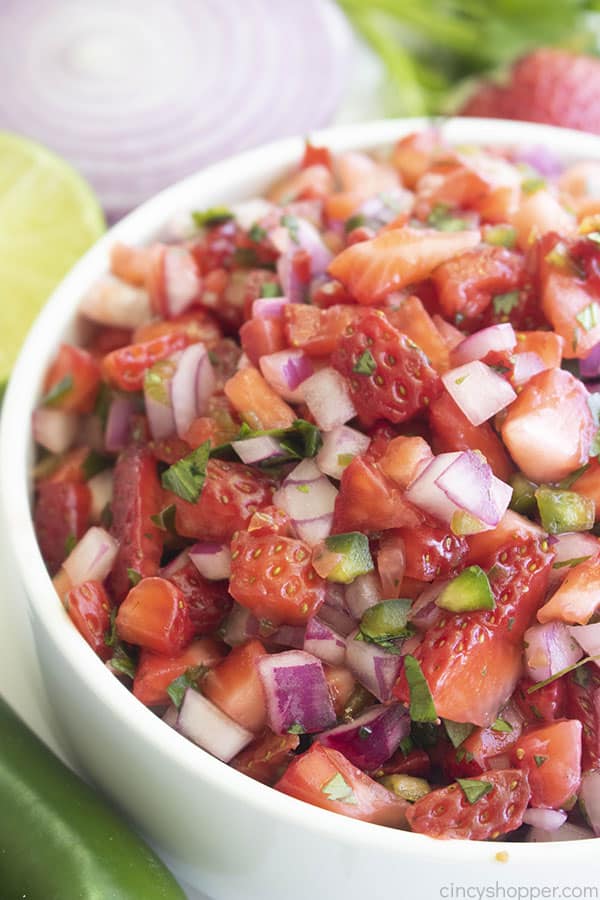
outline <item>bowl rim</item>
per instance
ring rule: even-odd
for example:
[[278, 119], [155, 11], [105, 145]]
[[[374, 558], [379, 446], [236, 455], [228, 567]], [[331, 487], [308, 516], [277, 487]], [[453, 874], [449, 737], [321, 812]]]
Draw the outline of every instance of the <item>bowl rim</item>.
[[[67, 658], [84, 688], [101, 701], [134, 739], [153, 744], [185, 775], [200, 778], [274, 819], [283, 818], [291, 825], [329, 838], [335, 826], [335, 841], [356, 849], [383, 849], [391, 853], [410, 852], [436, 862], [490, 862], [498, 850], [509, 850], [512, 863], [552, 862], [559, 864], [592, 862], [597, 853], [596, 840], [533, 844], [506, 842], [435, 841], [425, 836], [361, 822], [300, 802], [253, 780], [215, 758], [162, 723], [114, 677], [73, 628], [57, 598], [37, 546], [30, 509], [29, 465], [32, 457], [31, 414], [38, 399], [43, 374], [62, 334], [67, 330], [85, 288], [107, 269], [109, 247], [117, 240], [136, 245], [148, 241], [177, 212], [190, 207], [190, 197], [201, 204], [203, 198], [230, 190], [237, 180], [256, 180], [295, 162], [301, 155], [305, 138], [285, 138], [236, 155], [175, 183], [134, 210], [96, 242], [59, 284], [36, 319], [18, 356], [4, 399], [0, 428], [0, 501], [12, 556], [28, 597], [29, 608]], [[439, 122], [428, 119], [396, 119], [338, 126], [313, 133], [310, 138], [335, 150], [366, 149], [387, 145], [408, 133], [435, 125], [449, 142], [523, 146], [542, 145], [573, 160], [600, 159], [600, 138], [582, 132], [507, 120], [453, 118]], [[57, 336], [48, 342], [48, 334]]]

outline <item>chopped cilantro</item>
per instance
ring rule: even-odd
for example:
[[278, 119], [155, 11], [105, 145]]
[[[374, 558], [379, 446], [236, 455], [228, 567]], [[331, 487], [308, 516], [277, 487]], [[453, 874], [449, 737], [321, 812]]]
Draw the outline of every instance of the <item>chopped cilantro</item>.
[[268, 298], [277, 297], [281, 294], [281, 289], [278, 283], [274, 282], [267, 282], [262, 285], [260, 290], [260, 294], [261, 298]]
[[66, 538], [64, 544], [65, 556], [69, 556], [72, 551], [77, 543], [77, 539], [75, 534], [69, 533]]
[[109, 664], [113, 671], [127, 676], [132, 679], [135, 677], [136, 671], [136, 667], [135, 663], [127, 653], [121, 644], [117, 643], [115, 651], [109, 662]]
[[566, 567], [573, 567], [589, 559], [590, 555], [581, 557], [565, 560], [553, 564], [552, 569], [560, 569]]
[[519, 303], [520, 292], [517, 290], [497, 295], [492, 300], [494, 311], [497, 315], [504, 315], [508, 316], [511, 312]]
[[592, 301], [577, 314], [575, 318], [586, 332], [588, 332], [600, 324], [600, 307], [596, 301]]
[[354, 454], [346, 453], [342, 454], [337, 454], [337, 464], [342, 467], [346, 467], [352, 462], [355, 457]]
[[531, 694], [569, 673], [576, 670], [587, 663], [595, 660], [600, 659], [600, 656], [588, 656], [569, 666], [559, 671], [545, 680], [538, 682], [527, 688], [527, 693]]
[[297, 217], [287, 214], [281, 217], [281, 225], [287, 228], [291, 238], [294, 243], [298, 244], [300, 243], [299, 234], [299, 223]]
[[475, 726], [469, 723], [460, 723], [447, 719], [442, 719], [447, 733], [453, 747], [458, 748], [467, 738], [472, 732]]
[[265, 229], [260, 226], [255, 222], [248, 231], [248, 238], [255, 243], [259, 243], [267, 237], [267, 233]]
[[450, 208], [444, 204], [436, 204], [433, 208], [427, 220], [427, 224], [441, 231], [461, 231], [469, 228], [469, 223], [464, 219], [454, 216]]
[[376, 362], [372, 354], [369, 350], [365, 350], [357, 360], [353, 367], [353, 372], [362, 375], [371, 375], [376, 370], [377, 366]]
[[160, 529], [173, 534], [176, 533], [175, 526], [176, 507], [173, 503], [161, 510], [158, 514], [150, 516], [151, 521]]
[[132, 568], [127, 568], [127, 575], [130, 583], [134, 588], [142, 579], [142, 575], [136, 570]]
[[470, 375], [467, 374], [460, 376], [456, 379], [455, 380], [455, 384], [458, 386], [465, 382], [468, 378], [469, 376]]
[[107, 457], [94, 450], [91, 450], [86, 457], [82, 465], [82, 472], [85, 480], [87, 481], [97, 474], [103, 471], [111, 466], [111, 460]]
[[173, 492], [182, 499], [195, 504], [200, 496], [206, 477], [206, 468], [209, 457], [211, 445], [210, 441], [206, 441], [187, 456], [168, 468], [163, 474], [161, 479], [162, 487]]
[[197, 227], [213, 227], [224, 223], [234, 218], [233, 212], [228, 208], [224, 206], [217, 206], [201, 211], [194, 211], [191, 213], [193, 221]]
[[183, 701], [184, 696], [188, 688], [198, 690], [198, 682], [208, 670], [206, 666], [199, 666], [189, 667], [183, 674], [171, 681], [167, 688], [167, 692], [174, 705], [179, 709]]
[[407, 757], [409, 753], [411, 753], [414, 748], [414, 745], [410, 735], [407, 735], [400, 743], [399, 747], [404, 757]]
[[67, 374], [54, 385], [42, 398], [39, 405], [46, 406], [52, 406], [57, 403], [67, 395], [72, 389], [74, 385], [73, 375]]
[[534, 759], [535, 763], [538, 768], [542, 766], [545, 762], [547, 759], [547, 757], [542, 755], [534, 755]]
[[405, 656], [405, 672], [410, 694], [410, 716], [412, 721], [421, 722], [437, 722], [437, 714], [429, 686], [424, 676], [419, 661], [413, 656], [409, 654]]
[[302, 493], [308, 494], [310, 490], [308, 484], [298, 484], [296, 487], [297, 490]]
[[347, 783], [339, 772], [321, 788], [321, 792], [325, 794], [331, 801], [339, 801], [354, 805], [357, 805], [357, 800], [352, 789]]
[[294, 723], [288, 728], [288, 733], [292, 734], [301, 735], [306, 733], [304, 727], [299, 723]]
[[366, 225], [366, 218], [361, 214], [356, 214], [347, 219], [345, 225], [345, 232], [349, 233], [356, 228]]
[[469, 804], [473, 805], [493, 789], [493, 784], [489, 782], [477, 779], [460, 779], [456, 779], [463, 792]]
[[509, 733], [513, 731], [512, 725], [508, 722], [501, 718], [497, 718], [491, 725], [491, 729], [497, 732], [502, 732]]
[[497, 225], [499, 226], [489, 227], [485, 230], [484, 239], [486, 243], [496, 246], [502, 246], [512, 250], [516, 244], [516, 229], [511, 226]]
[[539, 176], [534, 176], [523, 181], [521, 185], [522, 190], [526, 195], [530, 195], [546, 187], [546, 183], [545, 179]]

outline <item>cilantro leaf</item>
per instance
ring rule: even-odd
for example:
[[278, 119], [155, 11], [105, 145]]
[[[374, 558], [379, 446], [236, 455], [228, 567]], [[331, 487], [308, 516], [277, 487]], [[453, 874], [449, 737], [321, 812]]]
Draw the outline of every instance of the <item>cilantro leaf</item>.
[[325, 794], [330, 800], [343, 802], [354, 805], [357, 805], [357, 800], [351, 787], [347, 783], [339, 771], [330, 781], [323, 785], [321, 792]]
[[508, 722], [499, 717], [491, 724], [491, 729], [497, 732], [502, 732], [509, 733], [513, 731], [512, 725]]
[[504, 315], [508, 316], [513, 309], [517, 306], [519, 302], [520, 292], [516, 290], [509, 292], [496, 295], [492, 300], [494, 311], [497, 315]]
[[541, 755], [534, 755], [534, 759], [535, 763], [538, 768], [542, 766], [544, 764], [548, 757]]
[[494, 789], [492, 783], [476, 779], [460, 779], [456, 779], [463, 792], [468, 802], [472, 805]]
[[168, 532], [172, 534], [176, 534], [175, 524], [176, 508], [174, 504], [171, 504], [161, 510], [158, 514], [150, 516], [151, 521], [161, 530]]
[[66, 538], [64, 544], [65, 556], [69, 556], [72, 551], [78, 542], [75, 534], [69, 533]]
[[412, 721], [421, 722], [437, 722], [437, 714], [429, 686], [424, 676], [419, 661], [413, 656], [409, 654], [405, 656], [405, 671], [410, 693], [410, 717]]
[[142, 579], [142, 575], [137, 570], [127, 567], [127, 574], [129, 581], [132, 586], [136, 586]]
[[280, 222], [282, 226], [286, 227], [290, 235], [290, 237], [294, 243], [298, 244], [300, 243], [299, 234], [299, 223], [297, 217], [287, 214], [282, 216]]
[[224, 223], [234, 218], [234, 214], [228, 207], [222, 206], [217, 206], [201, 211], [194, 211], [191, 213], [193, 221], [197, 227], [213, 227]]
[[248, 238], [255, 243], [259, 243], [265, 239], [267, 235], [267, 231], [256, 223], [254, 223], [248, 231]]
[[299, 723], [294, 723], [287, 729], [288, 733], [297, 735], [301, 735], [306, 733], [304, 727]]
[[74, 385], [73, 375], [67, 374], [54, 385], [42, 398], [39, 405], [46, 406], [52, 406], [69, 394]]
[[355, 214], [347, 219], [345, 223], [344, 229], [346, 234], [350, 233], [354, 229], [366, 225], [367, 221], [364, 215], [360, 214]]
[[365, 350], [357, 360], [353, 367], [353, 372], [362, 375], [371, 375], [377, 369], [377, 364], [370, 350]]
[[441, 231], [461, 231], [469, 228], [469, 223], [464, 219], [454, 216], [450, 208], [444, 204], [436, 204], [433, 208], [427, 220], [427, 224]]
[[266, 282], [261, 287], [260, 294], [261, 298], [269, 298], [276, 297], [280, 296], [281, 292], [281, 288], [278, 283], [274, 282]]
[[546, 187], [546, 180], [540, 176], [534, 176], [524, 180], [521, 185], [521, 188], [524, 194], [530, 195]]
[[167, 692], [174, 705], [179, 709], [188, 688], [198, 690], [198, 683], [208, 670], [206, 666], [199, 666], [189, 667], [183, 674], [171, 681], [167, 688]]
[[96, 475], [110, 467], [112, 463], [110, 459], [94, 450], [91, 450], [86, 457], [82, 465], [82, 472], [85, 480], [87, 481]]
[[112, 670], [133, 679], [136, 673], [136, 666], [134, 661], [126, 652], [121, 643], [118, 643], [112, 658], [110, 659], [109, 664]]
[[475, 726], [469, 723], [460, 723], [446, 719], [442, 719], [449, 738], [454, 748], [458, 748], [467, 738], [473, 731]]
[[187, 502], [196, 503], [200, 496], [206, 477], [206, 468], [210, 453], [211, 441], [206, 441], [191, 453], [168, 468], [163, 474], [161, 480], [163, 488], [171, 491]]
[[527, 688], [527, 694], [531, 694], [539, 690], [558, 679], [571, 672], [575, 671], [587, 663], [593, 661], [600, 659], [600, 655], [594, 656], [587, 656], [575, 663], [559, 671], [545, 680], [538, 682]]

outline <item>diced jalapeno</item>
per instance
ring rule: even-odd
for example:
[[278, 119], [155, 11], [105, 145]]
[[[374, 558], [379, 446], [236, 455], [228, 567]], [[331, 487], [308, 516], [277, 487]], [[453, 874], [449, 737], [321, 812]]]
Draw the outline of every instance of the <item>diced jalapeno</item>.
[[566, 490], [554, 489], [542, 484], [535, 492], [535, 496], [542, 526], [550, 534], [559, 534], [569, 532], [587, 531], [593, 527], [595, 516], [595, 505], [593, 500], [582, 496], [575, 492]]
[[428, 782], [423, 778], [402, 774], [393, 774], [384, 776], [378, 779], [381, 784], [396, 795], [412, 803], [416, 802], [430, 792], [431, 788]]
[[361, 620], [360, 629], [363, 636], [372, 641], [379, 643], [407, 637], [413, 634], [414, 630], [408, 621], [408, 616], [412, 603], [409, 599], [393, 599], [384, 601], [373, 606], [366, 610]]
[[445, 587], [436, 599], [436, 605], [452, 612], [464, 612], [485, 609], [491, 609], [495, 608], [495, 602], [486, 573], [479, 566], [473, 565], [464, 570]]
[[329, 536], [324, 542], [324, 546], [319, 556], [320, 563], [326, 554], [336, 554], [337, 560], [326, 576], [329, 581], [347, 584], [351, 583], [360, 575], [368, 573], [374, 569], [374, 564], [370, 552], [368, 538], [359, 531]]
[[485, 229], [484, 238], [485, 243], [495, 246], [501, 246], [510, 249], [515, 248], [517, 235], [516, 229], [511, 226], [505, 225], [498, 225]]
[[528, 516], [536, 512], [536, 501], [535, 492], [537, 486], [526, 478], [522, 473], [518, 472], [511, 478], [510, 482], [513, 489], [513, 493], [510, 503], [510, 508], [516, 512], [524, 516]]

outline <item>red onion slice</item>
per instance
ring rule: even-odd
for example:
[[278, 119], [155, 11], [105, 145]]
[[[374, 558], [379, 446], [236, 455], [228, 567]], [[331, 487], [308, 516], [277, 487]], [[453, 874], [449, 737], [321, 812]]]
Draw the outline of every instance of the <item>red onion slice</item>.
[[301, 733], [316, 733], [332, 726], [335, 722], [336, 718], [321, 661], [314, 656], [301, 650], [290, 650], [260, 658], [257, 663], [258, 671], [265, 691], [268, 722], [271, 729], [277, 734], [285, 734], [291, 729], [296, 729]]
[[542, 625], [536, 624], [529, 628], [524, 634], [526, 671], [530, 678], [535, 682], [546, 680], [557, 673], [580, 660], [583, 655], [583, 651], [566, 625], [559, 622], [553, 622]]
[[179, 357], [176, 370], [171, 383], [171, 398], [173, 410], [173, 416], [178, 436], [183, 438], [194, 419], [206, 413], [209, 399], [215, 391], [216, 385], [216, 376], [205, 346], [201, 343], [196, 343], [186, 348]]
[[[334, 5], [311, 0], [298, 4], [274, 4], [268, 0], [248, 0], [243, 5], [180, 0], [172, 5], [153, 0], [142, 11], [136, 0], [123, 0], [116, 4], [55, 0], [51, 3], [11, 4], [11, 15], [4, 17], [0, 38], [0, 75], [3, 83], [13, 85], [0, 99], [0, 120], [4, 128], [36, 138], [72, 162], [92, 182], [111, 218], [115, 218], [175, 181], [235, 152], [287, 135], [306, 134], [330, 121], [346, 84], [351, 40], [348, 25]], [[35, 47], [36, 64], [31, 66], [31, 47]], [[219, 64], [224, 59], [236, 61], [234, 66]]]
[[110, 573], [118, 552], [118, 542], [102, 528], [93, 526], [83, 535], [62, 565], [74, 587], [86, 581], [103, 581]]
[[512, 351], [515, 347], [517, 342], [514, 330], [510, 323], [502, 323], [485, 328], [468, 336], [452, 351], [452, 362], [455, 367], [477, 360], [482, 360], [489, 352], [497, 352]]
[[108, 504], [112, 501], [113, 493], [113, 471], [110, 469], [106, 469], [91, 478], [87, 483], [91, 496], [90, 521], [95, 524], [100, 523], [103, 514]]
[[471, 423], [476, 426], [481, 424], [502, 410], [516, 399], [516, 393], [507, 381], [482, 362], [476, 360], [448, 371], [441, 376], [446, 389]]
[[270, 385], [282, 398], [291, 402], [301, 402], [303, 398], [302, 385], [314, 372], [313, 360], [300, 350], [284, 350], [264, 355], [259, 359], [259, 365], [262, 375]]
[[576, 560], [582, 561], [597, 554], [600, 549], [600, 542], [596, 536], [586, 532], [573, 532], [571, 533], [564, 533], [556, 536], [552, 546], [555, 556], [550, 575], [550, 586], [556, 586], [567, 576]]
[[43, 408], [38, 408], [32, 413], [32, 424], [34, 439], [41, 446], [53, 453], [58, 454], [62, 453], [69, 449], [76, 437], [79, 425], [79, 419], [77, 415], [59, 410]]
[[585, 809], [587, 819], [595, 835], [600, 837], [600, 770], [593, 770], [585, 773], [582, 778], [580, 793], [579, 795]]
[[567, 626], [570, 634], [587, 655], [593, 658], [596, 665], [600, 666], [600, 623], [593, 623], [595, 624], [572, 626]]
[[257, 637], [260, 632], [260, 622], [247, 608], [235, 603], [226, 620], [223, 635], [223, 641], [232, 647], [243, 643], [250, 638]]
[[345, 587], [345, 603], [348, 610], [357, 622], [360, 620], [367, 609], [382, 601], [383, 597], [382, 588], [379, 578], [375, 572], [369, 572], [355, 578], [353, 582], [349, 584]]
[[255, 738], [254, 734], [239, 725], [198, 692], [190, 687], [186, 692], [180, 708], [176, 726], [179, 732], [202, 748], [224, 762], [228, 762]]
[[551, 832], [557, 831], [566, 821], [567, 817], [567, 813], [561, 810], [546, 809], [538, 808], [528, 808], [523, 815], [523, 823], [534, 827], [542, 831]]
[[265, 641], [270, 647], [274, 646], [279, 648], [284, 647], [287, 649], [295, 649], [300, 650], [304, 649], [305, 628], [301, 626], [282, 625], [273, 632]]
[[456, 508], [464, 511], [489, 527], [495, 527], [505, 513], [512, 495], [511, 487], [494, 476], [490, 467], [480, 454], [473, 451], [464, 451], [435, 479], [435, 485], [442, 490], [448, 499], [455, 504]]
[[275, 504], [283, 509], [290, 517], [298, 536], [312, 546], [325, 539], [330, 533], [335, 503], [338, 491], [320, 471], [313, 460], [305, 459], [285, 479], [282, 486], [275, 494], [273, 499]]
[[445, 579], [436, 581], [428, 585], [412, 604], [408, 617], [411, 623], [417, 628], [422, 631], [432, 628], [435, 624], [445, 613], [435, 602], [439, 595], [450, 582], [450, 580]]
[[202, 291], [202, 282], [193, 256], [187, 248], [179, 246], [169, 246], [164, 253], [164, 280], [166, 311], [166, 318], [172, 318], [182, 313], [196, 300], [200, 298]]
[[327, 625], [328, 625], [345, 639], [356, 627], [356, 621], [344, 610], [335, 608], [325, 603], [319, 610], [319, 618]]
[[580, 376], [584, 379], [593, 379], [600, 376], [600, 341], [592, 348], [585, 358], [579, 361], [579, 368]]
[[109, 408], [106, 424], [104, 439], [105, 449], [111, 453], [117, 453], [124, 449], [129, 441], [130, 435], [131, 420], [136, 410], [135, 402], [131, 396], [116, 396], [112, 401]]
[[333, 367], [325, 367], [302, 383], [302, 391], [304, 399], [319, 428], [325, 431], [329, 431], [346, 423], [356, 415], [356, 411], [351, 399], [346, 380]]
[[285, 454], [281, 447], [280, 443], [273, 437], [265, 435], [232, 442], [232, 446], [238, 456], [242, 462], [248, 465], [284, 457]]
[[347, 641], [346, 664], [351, 670], [359, 682], [381, 702], [385, 703], [392, 699], [392, 689], [398, 677], [403, 660], [401, 656], [389, 653], [376, 644], [356, 639], [360, 631], [356, 630], [349, 635]]
[[448, 467], [462, 455], [462, 451], [438, 454], [409, 486], [405, 494], [406, 499], [420, 508], [445, 522], [450, 523], [457, 509], [456, 505], [437, 484], [437, 480]]
[[81, 314], [99, 324], [116, 327], [134, 329], [146, 323], [151, 317], [150, 301], [146, 290], [131, 286], [112, 275], [107, 274], [95, 281], [82, 298], [79, 309]]
[[229, 578], [231, 574], [231, 553], [229, 544], [203, 543], [195, 543], [188, 551], [188, 555], [191, 560], [202, 576], [209, 580], [221, 580]]
[[534, 352], [517, 353], [514, 357], [514, 363], [512, 379], [514, 385], [519, 387], [523, 385], [536, 374], [545, 370], [547, 366], [538, 354]]
[[252, 305], [252, 317], [263, 318], [279, 318], [285, 305], [289, 304], [289, 300], [285, 297], [261, 297], [254, 301]]
[[535, 843], [539, 842], [570, 841], [590, 839], [594, 837], [594, 833], [588, 828], [568, 822], [565, 822], [561, 827], [553, 831], [549, 831], [537, 828], [532, 828], [526, 841]]
[[407, 709], [399, 704], [394, 704], [387, 706], [376, 706], [351, 722], [337, 727], [319, 735], [318, 740], [324, 745], [340, 752], [354, 765], [368, 772], [373, 772], [390, 758], [410, 732], [411, 724]]
[[318, 618], [314, 616], [307, 624], [304, 636], [303, 649], [314, 656], [331, 665], [343, 665], [345, 657], [346, 643], [343, 637], [339, 634], [329, 625]]
[[324, 435], [323, 444], [316, 458], [317, 464], [321, 472], [334, 478], [340, 479], [345, 469], [355, 456], [365, 453], [370, 445], [370, 438], [366, 435], [345, 425], [340, 425]]

